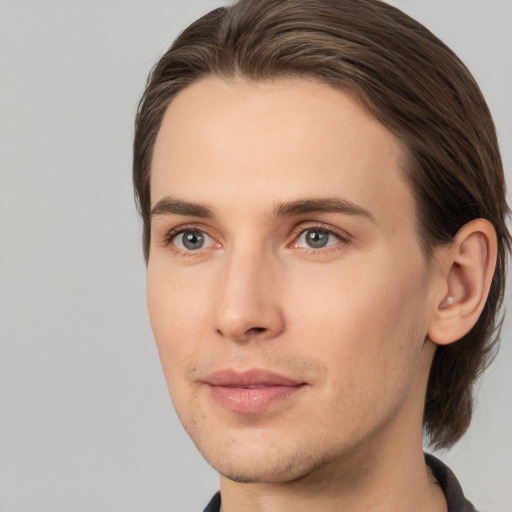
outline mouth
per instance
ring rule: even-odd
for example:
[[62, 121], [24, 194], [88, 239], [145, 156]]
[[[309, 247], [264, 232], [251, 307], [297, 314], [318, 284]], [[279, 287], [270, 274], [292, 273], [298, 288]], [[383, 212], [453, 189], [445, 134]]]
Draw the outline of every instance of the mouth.
[[245, 414], [254, 414], [263, 412], [275, 404], [289, 400], [306, 387], [306, 383], [269, 371], [258, 369], [240, 372], [229, 369], [215, 372], [204, 379], [204, 383], [209, 387], [211, 396], [216, 403], [228, 411]]

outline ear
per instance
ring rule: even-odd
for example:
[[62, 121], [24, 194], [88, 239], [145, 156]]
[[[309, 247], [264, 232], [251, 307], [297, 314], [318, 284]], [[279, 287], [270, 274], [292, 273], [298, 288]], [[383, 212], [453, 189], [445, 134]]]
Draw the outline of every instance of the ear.
[[444, 345], [457, 341], [470, 331], [477, 321], [484, 307], [490, 288], [496, 264], [497, 250], [497, 239], [495, 229], [491, 223], [483, 219], [475, 219], [464, 225], [458, 232], [452, 244], [445, 248], [441, 248], [442, 253], [438, 259], [441, 279], [437, 281], [434, 293], [434, 309], [429, 327], [428, 336], [430, 340], [439, 345]]

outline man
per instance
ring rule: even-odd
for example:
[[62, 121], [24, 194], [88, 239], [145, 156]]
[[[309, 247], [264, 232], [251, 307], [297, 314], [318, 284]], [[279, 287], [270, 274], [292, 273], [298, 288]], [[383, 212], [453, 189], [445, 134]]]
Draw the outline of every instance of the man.
[[452, 445], [465, 433], [472, 415], [472, 384], [487, 362], [498, 339], [506, 257], [510, 243], [502, 168], [492, 118], [476, 84], [459, 59], [425, 28], [396, 9], [376, 0], [241, 0], [233, 6], [212, 11], [185, 30], [153, 69], [138, 111], [134, 149], [134, 181], [144, 226], [144, 252], [148, 265], [148, 304], [150, 319], [172, 400], [182, 423], [204, 457], [220, 473], [220, 490], [206, 511], [474, 511], [452, 473], [440, 461], [421, 452], [423, 431], [438, 448]]

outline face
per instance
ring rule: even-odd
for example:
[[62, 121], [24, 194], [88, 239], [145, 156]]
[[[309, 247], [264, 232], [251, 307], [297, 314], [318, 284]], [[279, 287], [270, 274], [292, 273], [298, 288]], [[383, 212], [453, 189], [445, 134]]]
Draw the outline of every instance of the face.
[[281, 482], [312, 474], [370, 449], [411, 435], [411, 420], [421, 437], [422, 400], [428, 368], [424, 363], [429, 303], [429, 278], [416, 231], [415, 202], [399, 168], [404, 153], [394, 136], [360, 107], [351, 97], [326, 85], [297, 78], [262, 84], [207, 78], [184, 89], [173, 101], [166, 112], [155, 146], [151, 173], [152, 221], [147, 290], [150, 319], [173, 403], [182, 423], [202, 454], [220, 473], [238, 481]]

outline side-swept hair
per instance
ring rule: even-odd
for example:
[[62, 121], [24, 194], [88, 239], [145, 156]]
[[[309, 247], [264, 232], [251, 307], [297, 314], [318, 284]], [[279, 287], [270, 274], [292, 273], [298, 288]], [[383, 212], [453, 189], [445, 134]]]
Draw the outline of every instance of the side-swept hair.
[[165, 110], [176, 94], [192, 83], [209, 75], [258, 81], [289, 77], [309, 77], [354, 94], [369, 112], [401, 140], [407, 152], [404, 172], [416, 198], [418, 232], [425, 258], [429, 261], [436, 246], [450, 243], [459, 229], [471, 219], [485, 218], [495, 226], [498, 242], [497, 267], [486, 304], [479, 320], [470, 332], [455, 343], [438, 347], [430, 372], [424, 414], [424, 428], [432, 444], [438, 447], [450, 446], [460, 438], [469, 426], [473, 410], [472, 389], [475, 381], [488, 364], [497, 346], [501, 324], [500, 308], [503, 300], [507, 256], [511, 239], [504, 220], [508, 212], [503, 172], [494, 124], [485, 101], [472, 75], [452, 51], [423, 26], [399, 10], [378, 0], [240, 0], [232, 6], [213, 10], [189, 26], [176, 40], [152, 70], [138, 110], [135, 130], [133, 176], [137, 204], [143, 220], [143, 250], [147, 261], [150, 244], [150, 175], [153, 149]]

